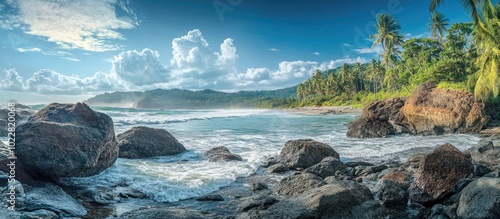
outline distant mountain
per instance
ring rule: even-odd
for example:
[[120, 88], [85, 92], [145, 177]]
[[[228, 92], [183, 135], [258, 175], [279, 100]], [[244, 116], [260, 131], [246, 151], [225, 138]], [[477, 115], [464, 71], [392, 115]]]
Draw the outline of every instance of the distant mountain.
[[196, 109], [219, 108], [238, 108], [261, 107], [275, 107], [281, 103], [289, 102], [296, 98], [296, 86], [282, 89], [269, 91], [242, 91], [234, 93], [229, 93], [211, 90], [208, 89], [199, 91], [193, 91], [177, 89], [166, 90], [162, 89], [158, 89], [141, 92], [117, 92], [100, 94], [85, 101], [88, 105], [122, 106], [149, 109]]

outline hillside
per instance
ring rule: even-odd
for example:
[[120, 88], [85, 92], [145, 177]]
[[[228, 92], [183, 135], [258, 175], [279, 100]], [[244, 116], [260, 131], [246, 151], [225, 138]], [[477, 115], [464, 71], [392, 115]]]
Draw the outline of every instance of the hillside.
[[234, 93], [221, 92], [207, 89], [199, 91], [193, 91], [177, 89], [166, 90], [162, 89], [158, 89], [141, 92], [117, 92], [100, 94], [85, 101], [87, 104], [94, 105], [117, 106], [122, 106], [149, 109], [197, 109], [220, 108], [243, 108], [266, 107], [270, 108], [279, 106], [289, 102], [293, 102], [296, 95], [296, 87], [291, 87], [282, 89], [269, 91], [242, 91]]

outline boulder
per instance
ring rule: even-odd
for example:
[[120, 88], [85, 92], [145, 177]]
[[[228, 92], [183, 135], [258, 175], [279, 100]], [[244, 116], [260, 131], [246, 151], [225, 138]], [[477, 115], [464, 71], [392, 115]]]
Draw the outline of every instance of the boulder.
[[391, 171], [393, 172], [389, 172], [382, 176], [379, 182], [388, 181], [389, 181], [393, 183], [404, 190], [406, 190], [409, 188], [411, 179], [410, 175], [402, 171]]
[[495, 219], [500, 218], [500, 178], [489, 178], [483, 177], [471, 183], [466, 187], [464, 189], [460, 197], [459, 204], [457, 211], [458, 218], [477, 219]]
[[385, 206], [389, 207], [406, 206], [408, 199], [408, 194], [406, 190], [404, 190], [395, 183], [393, 181], [385, 180], [380, 180], [376, 187], [378, 191], [376, 194], [376, 196]]
[[258, 195], [254, 196], [243, 199], [237, 210], [238, 213], [241, 213], [235, 218], [240, 219], [261, 219], [261, 214], [260, 216], [261, 211], [265, 210], [270, 206], [278, 202], [278, 200], [273, 197], [266, 195]]
[[83, 103], [71, 104], [61, 104], [55, 103], [49, 105], [30, 118], [26, 123], [18, 126], [16, 134], [16, 144], [15, 153], [18, 159], [33, 176], [44, 179], [47, 178], [56, 179], [62, 177], [84, 177], [97, 174], [105, 170], [115, 162], [118, 156], [118, 147], [115, 138], [113, 121], [109, 116], [95, 111]]
[[224, 199], [221, 195], [213, 194], [209, 194], [211, 195], [207, 195], [201, 196], [196, 198], [197, 201], [224, 201]]
[[470, 153], [472, 160], [485, 166], [491, 169], [493, 169], [498, 165], [500, 164], [500, 147], [494, 147], [493, 143], [489, 140], [485, 139], [482, 139], [478, 142], [479, 143], [470, 149]]
[[130, 211], [123, 214], [118, 218], [123, 219], [145, 219], [143, 218], [152, 219], [204, 219], [205, 217], [200, 213], [196, 211], [185, 209], [168, 207], [166, 208], [155, 207], [151, 208], [147, 208]]
[[289, 170], [287, 166], [286, 166], [282, 163], [279, 163], [272, 165], [267, 168], [266, 171], [266, 172], [271, 173], [280, 173], [285, 172]]
[[286, 142], [279, 155], [279, 160], [283, 163], [289, 168], [307, 168], [320, 162], [325, 158], [330, 156], [339, 159], [339, 155], [333, 148], [326, 144], [309, 139], [303, 139], [299, 140], [293, 140]]
[[139, 127], [135, 127], [121, 134], [117, 135], [117, 140], [119, 148], [119, 157], [121, 158], [138, 159], [158, 156], [173, 155], [186, 151], [185, 147], [180, 143], [168, 132], [164, 129], [158, 129], [140, 126]]
[[413, 200], [420, 203], [428, 203], [438, 200], [451, 191], [459, 180], [468, 177], [473, 171], [473, 164], [460, 151], [450, 144], [445, 144], [438, 147], [431, 153], [425, 156], [421, 161], [418, 169], [414, 176], [414, 181], [409, 189], [410, 197]]
[[329, 176], [334, 176], [337, 171], [345, 170], [344, 169], [348, 167], [342, 162], [338, 159], [333, 157], [325, 157], [321, 162], [310, 167], [306, 169], [305, 168], [305, 172], [314, 174], [323, 178], [325, 178]]
[[352, 211], [354, 207], [372, 199], [373, 201], [373, 197], [369, 189], [365, 186], [352, 181], [339, 181], [313, 189], [296, 196], [289, 197], [269, 207], [267, 211], [263, 212], [260, 218], [285, 218], [289, 219], [310, 218], [322, 218], [326, 219], [331, 218], [353, 218], [354, 213]]
[[273, 189], [276, 193], [284, 195], [294, 195], [299, 194], [311, 189], [319, 187], [323, 185], [323, 179], [320, 177], [310, 173], [303, 173], [301, 174], [296, 174], [290, 175], [284, 178], [278, 183], [274, 185]]
[[83, 205], [64, 192], [61, 188], [55, 185], [50, 183], [45, 184], [30, 188], [25, 192], [25, 196], [24, 200], [20, 204], [23, 211], [28, 211], [47, 210], [56, 213], [62, 217], [81, 217], [87, 214], [87, 212]]
[[474, 95], [469, 92], [436, 88], [436, 84], [432, 82], [427, 82], [417, 87], [401, 109], [401, 113], [405, 120], [402, 124], [411, 130], [412, 133], [428, 135], [431, 134], [457, 133], [477, 133], [487, 124], [488, 119], [484, 112], [484, 104], [475, 100]]
[[202, 155], [210, 162], [227, 161], [242, 161], [243, 159], [238, 155], [231, 153], [228, 148], [221, 146], [223, 147], [216, 147], [209, 150]]
[[392, 125], [387, 121], [374, 120], [370, 120], [362, 118], [358, 118], [353, 122], [349, 124], [347, 132], [347, 136], [353, 138], [375, 138], [386, 137], [390, 135], [395, 134], [395, 131]]
[[389, 135], [397, 133], [407, 132], [405, 128], [400, 125], [400, 124], [404, 117], [400, 116], [400, 110], [403, 106], [405, 104], [406, 98], [397, 97], [399, 98], [392, 98], [373, 102], [365, 106], [361, 115], [353, 122], [348, 126], [347, 136], [354, 138], [369, 138], [386, 137]]

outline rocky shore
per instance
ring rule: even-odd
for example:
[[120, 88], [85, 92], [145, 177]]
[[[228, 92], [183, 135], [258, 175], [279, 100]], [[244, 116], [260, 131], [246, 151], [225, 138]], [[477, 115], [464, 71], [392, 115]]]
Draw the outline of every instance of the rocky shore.
[[318, 107], [306, 106], [308, 107], [303, 107], [286, 109], [282, 109], [282, 111], [290, 113], [304, 114], [309, 115], [320, 115], [335, 114], [354, 113], [358, 113], [362, 112], [362, 108], [354, 108], [350, 106], [322, 106]]
[[[135, 127], [115, 137], [112, 119], [108, 116], [95, 111], [83, 103], [71, 104], [51, 104], [18, 126], [15, 152], [17, 156], [15, 174], [15, 180], [9, 180], [11, 159], [0, 155], [0, 193], [5, 194], [15, 194], [15, 211], [11, 211], [5, 206], [0, 207], [0, 218], [165, 218], [178, 219], [196, 218], [223, 219], [326, 218], [500, 218], [500, 141], [495, 138], [484, 138], [464, 152], [449, 144], [400, 153], [411, 154], [408, 159], [401, 159], [398, 154], [368, 162], [362, 159], [342, 160], [343, 156], [328, 144], [310, 139], [287, 140], [278, 156], [267, 160], [252, 176], [238, 179], [230, 185], [210, 194], [172, 203], [154, 201], [145, 194], [132, 188], [125, 181], [114, 185], [79, 185], [71, 182], [67, 177], [85, 177], [98, 174], [114, 164], [117, 159], [139, 159], [155, 156], [167, 156], [182, 153], [187, 149], [165, 130], [145, 127]], [[361, 116], [349, 126], [348, 135], [358, 135], [352, 137], [383, 137], [394, 133], [433, 134], [464, 132], [479, 132], [487, 121], [476, 102], [465, 97], [468, 101], [460, 99], [464, 95], [435, 89], [432, 84], [425, 84], [416, 91], [426, 97], [417, 102], [413, 96], [408, 99], [399, 98], [376, 102], [365, 107]], [[201, 156], [209, 162], [224, 162], [230, 165], [234, 162], [242, 162], [242, 158], [225, 147], [215, 147]], [[3, 205], [9, 205], [10, 195], [5, 195], [0, 198]]]

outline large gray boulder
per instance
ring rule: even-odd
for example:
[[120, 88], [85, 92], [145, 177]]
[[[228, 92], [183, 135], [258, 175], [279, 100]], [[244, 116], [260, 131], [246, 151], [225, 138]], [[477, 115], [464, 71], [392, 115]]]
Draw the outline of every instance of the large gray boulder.
[[261, 218], [284, 218], [291, 219], [314, 218], [332, 219], [337, 218], [354, 218], [353, 208], [365, 202], [374, 199], [369, 189], [365, 186], [353, 181], [338, 181], [318, 188], [313, 189], [296, 196], [289, 197], [269, 207], [267, 211], [262, 212]]
[[465, 178], [473, 172], [474, 167], [470, 160], [467, 159], [466, 156], [451, 144], [445, 144], [438, 147], [431, 153], [425, 156], [421, 161], [418, 169], [414, 176], [415, 180], [409, 189], [410, 197], [413, 200], [420, 203], [427, 203], [435, 201], [441, 198], [453, 190], [458, 181]]
[[117, 140], [119, 148], [119, 157], [121, 158], [138, 159], [158, 156], [173, 155], [186, 151], [186, 148], [180, 143], [168, 132], [164, 129], [158, 129], [141, 126], [135, 127], [121, 134], [117, 135]]
[[321, 162], [314, 165], [306, 169], [305, 172], [314, 174], [323, 178], [327, 178], [326, 177], [335, 175], [336, 172], [339, 171], [346, 169], [347, 167], [344, 163], [337, 158], [331, 157], [326, 157], [328, 158], [324, 158]]
[[310, 173], [304, 173], [300, 174], [296, 174], [288, 176], [282, 179], [279, 183], [275, 184], [273, 188], [276, 193], [284, 195], [294, 195], [302, 193], [308, 190], [322, 186], [324, 184], [322, 178]]
[[118, 147], [115, 138], [114, 128], [112, 119], [108, 116], [102, 113], [96, 112], [83, 103], [71, 104], [62, 104], [54, 103], [49, 105], [30, 118], [27, 122], [19, 126], [16, 133], [16, 144], [15, 153], [18, 159], [29, 173], [37, 178], [42, 179], [50, 178], [55, 179], [62, 177], [84, 177], [97, 174], [105, 170], [115, 162], [118, 156]]
[[471, 183], [464, 188], [460, 197], [459, 205], [457, 210], [457, 214], [459, 218], [476, 219], [496, 219], [500, 218], [500, 178], [489, 178], [483, 177]]
[[209, 162], [228, 161], [240, 161], [244, 160], [241, 157], [241, 156], [231, 153], [227, 147], [222, 146], [220, 147], [216, 147], [209, 150], [204, 153], [203, 155]]
[[25, 211], [31, 212], [39, 210], [46, 210], [57, 213], [61, 217], [81, 217], [87, 214], [85, 207], [79, 202], [67, 194], [59, 187], [50, 183], [45, 184], [34, 187], [29, 189], [25, 192], [25, 196], [23, 201], [19, 203], [20, 207]]
[[311, 139], [302, 139], [298, 140], [293, 140], [286, 142], [280, 153], [278, 158], [280, 162], [284, 163], [288, 168], [307, 168], [320, 162], [325, 158], [330, 156], [338, 159], [339, 155], [332, 147], [324, 143], [318, 142]]
[[472, 160], [478, 163], [482, 164], [491, 169], [495, 169], [499, 164], [500, 166], [500, 147], [494, 147], [493, 143], [489, 140], [485, 139], [481, 139], [478, 143], [478, 144], [471, 148], [468, 152], [470, 153]]

